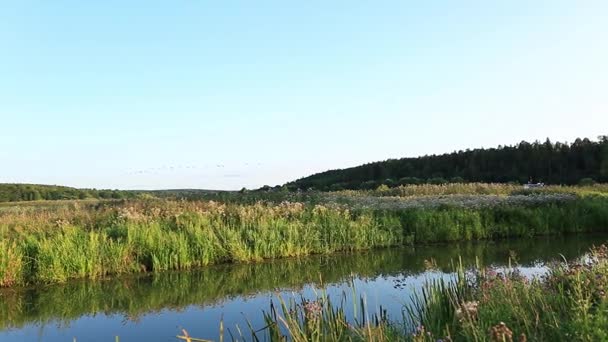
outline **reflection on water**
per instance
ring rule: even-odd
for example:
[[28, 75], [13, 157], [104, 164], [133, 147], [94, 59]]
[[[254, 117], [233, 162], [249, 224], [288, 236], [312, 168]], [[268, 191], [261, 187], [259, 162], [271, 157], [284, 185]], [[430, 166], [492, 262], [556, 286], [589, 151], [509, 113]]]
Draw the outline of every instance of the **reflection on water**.
[[[353, 283], [358, 293], [365, 293], [371, 308], [382, 305], [392, 317], [400, 318], [402, 307], [409, 300], [412, 290], [420, 287], [427, 277], [447, 277], [452, 263], [460, 257], [466, 265], [482, 264], [498, 266], [505, 265], [511, 256], [529, 273], [537, 272], [545, 261], [576, 257], [587, 251], [590, 246], [608, 240], [605, 236], [595, 235], [444, 245], [378, 250], [359, 253], [280, 260], [254, 264], [224, 265], [210, 267], [194, 272], [173, 272], [151, 275], [113, 278], [102, 281], [74, 281], [67, 284], [19, 289], [0, 289], [0, 341], [71, 341], [75, 336], [80, 341], [111, 341], [117, 334], [122, 340], [173, 341], [180, 327], [186, 327], [194, 335], [209, 338], [217, 338], [219, 321], [223, 317], [225, 326], [244, 325], [245, 317], [261, 327], [261, 310], [266, 309], [271, 299], [278, 293], [287, 296], [295, 294], [313, 297], [315, 289], [324, 288], [331, 295], [338, 296]], [[425, 272], [427, 264], [433, 264], [439, 271]]]

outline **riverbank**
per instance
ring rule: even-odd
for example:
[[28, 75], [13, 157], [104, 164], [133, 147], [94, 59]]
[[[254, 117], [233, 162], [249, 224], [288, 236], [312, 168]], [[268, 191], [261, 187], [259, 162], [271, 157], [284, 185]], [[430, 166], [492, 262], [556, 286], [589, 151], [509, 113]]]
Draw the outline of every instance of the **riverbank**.
[[409, 312], [423, 333], [429, 336], [457, 341], [483, 340], [496, 341], [556, 341], [560, 340], [581, 341], [604, 341], [608, 339], [608, 248], [603, 245], [593, 249], [585, 256], [577, 259], [550, 265], [548, 274], [542, 278], [528, 279], [515, 269], [498, 270], [488, 269], [477, 269], [467, 272], [460, 268], [457, 282], [453, 284], [438, 282], [427, 286], [425, 294], [418, 298], [418, 305]]
[[[184, 326], [192, 319], [209, 318], [209, 310], [220, 305], [223, 310], [216, 315], [224, 315], [224, 323], [228, 326], [239, 324], [243, 312], [253, 319], [259, 316], [267, 304], [268, 297], [280, 293], [291, 294], [295, 292], [308, 298], [314, 298], [313, 288], [324, 288], [334, 295], [353, 282], [358, 283], [358, 288], [386, 308], [391, 316], [400, 317], [401, 302], [395, 303], [395, 298], [406, 300], [410, 297], [411, 286], [418, 279], [451, 274], [454, 262], [460, 260], [465, 267], [473, 267], [477, 264], [507, 265], [509, 257], [516, 258], [518, 266], [531, 271], [537, 271], [539, 263], [558, 261], [564, 256], [569, 259], [578, 258], [592, 246], [608, 242], [608, 234], [581, 234], [564, 237], [553, 236], [495, 241], [478, 241], [451, 243], [448, 249], [443, 245], [422, 245], [271, 260], [257, 263], [224, 264], [205, 267], [197, 270], [130, 274], [94, 280], [76, 279], [61, 284], [18, 286], [0, 289], [0, 340], [4, 340], [1, 331], [24, 329], [32, 325], [46, 326], [45, 330], [52, 329], [57, 321], [75, 327], [81, 317], [99, 317], [98, 324], [104, 327], [114, 316], [119, 322], [124, 320], [138, 329], [140, 320], [161, 313], [169, 321], [181, 321]], [[217, 339], [214, 323], [206, 329], [192, 329], [191, 333], [211, 339]], [[79, 335], [85, 341], [89, 335]], [[376, 294], [378, 287], [383, 290]]]
[[453, 203], [424, 207], [358, 207], [346, 204], [328, 203], [317, 205], [302, 203], [285, 203], [227, 204], [210, 201], [139, 200], [90, 204], [75, 203], [56, 207], [34, 207], [0, 211], [0, 286], [63, 282], [72, 278], [97, 278], [118, 274], [191, 269], [219, 263], [259, 261], [267, 259], [436, 242], [460, 241], [588, 232], [603, 232], [608, 230], [608, 198], [604, 196], [563, 196], [536, 194], [532, 199], [499, 202], [480, 196], [474, 205]]
[[[252, 327], [244, 333], [255, 340], [289, 341], [411, 341], [415, 342], [462, 341], [524, 342], [529, 341], [604, 341], [608, 339], [608, 247], [602, 246], [591, 249], [589, 253], [574, 260], [550, 264], [544, 277], [526, 277], [517, 267], [497, 268], [465, 268], [462, 264], [454, 270], [456, 274], [451, 280], [437, 279], [428, 281], [421, 291], [414, 295], [412, 303], [404, 307], [405, 313], [402, 319], [392, 320], [380, 306], [375, 313], [368, 305], [364, 295], [360, 297], [353, 318], [347, 319], [345, 305], [323, 292], [314, 300], [279, 299], [277, 303], [272, 303], [264, 314], [265, 328], [256, 331]], [[177, 337], [186, 341], [187, 331]]]

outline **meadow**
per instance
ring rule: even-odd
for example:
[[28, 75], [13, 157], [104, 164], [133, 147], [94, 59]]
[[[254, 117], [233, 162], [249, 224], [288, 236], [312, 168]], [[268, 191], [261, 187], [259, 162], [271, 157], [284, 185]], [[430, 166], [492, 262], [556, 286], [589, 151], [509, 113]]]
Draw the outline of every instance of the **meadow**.
[[[0, 286], [63, 282], [73, 278], [100, 278], [117, 274], [193, 269], [212, 264], [259, 261], [268, 259], [426, 243], [491, 239], [608, 231], [608, 198], [604, 194], [605, 187], [597, 186], [591, 190], [570, 187], [556, 192], [547, 191], [488, 195], [478, 193], [489, 189], [501, 194], [503, 185], [462, 185], [475, 190], [465, 195], [436, 195], [455, 185], [438, 186], [429, 185], [415, 187], [419, 196], [389, 197], [364, 193], [350, 194], [338, 193], [320, 194], [266, 193], [266, 201], [257, 200], [252, 203], [247, 193], [225, 201], [149, 199], [105, 201], [83, 201], [41, 202], [37, 205], [0, 206]], [[306, 198], [301, 202], [287, 201], [286, 196], [296, 200]]]

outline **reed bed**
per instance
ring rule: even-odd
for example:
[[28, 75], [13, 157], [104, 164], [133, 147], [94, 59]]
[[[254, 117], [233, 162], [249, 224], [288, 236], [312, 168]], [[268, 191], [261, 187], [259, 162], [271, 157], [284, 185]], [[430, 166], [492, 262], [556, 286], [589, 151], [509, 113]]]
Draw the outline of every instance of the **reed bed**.
[[517, 250], [518, 265], [533, 266], [551, 254], [558, 260], [560, 254], [570, 258], [578, 257], [581, 250], [587, 250], [598, 237], [570, 236], [561, 239], [557, 238], [518, 239], [500, 242], [454, 243], [448, 248], [433, 246], [413, 246], [352, 253], [341, 253], [330, 255], [320, 255], [303, 258], [288, 258], [271, 262], [216, 265], [189, 272], [162, 272], [112, 277], [98, 281], [71, 281], [66, 283], [43, 286], [0, 288], [0, 330], [17, 329], [33, 323], [43, 325], [58, 322], [66, 326], [81, 316], [101, 314], [119, 315], [130, 321], [136, 321], [145, 315], [163, 310], [182, 310], [192, 305], [221, 305], [226, 300], [237, 296], [250, 297], [260, 293], [286, 289], [299, 292], [305, 285], [312, 284], [319, 288], [321, 278], [324, 284], [338, 284], [346, 282], [354, 275], [359, 279], [372, 280], [380, 276], [391, 276], [400, 279], [393, 284], [402, 287], [407, 278], [420, 276], [427, 271], [429, 264], [424, 260], [432, 260], [434, 270], [448, 273], [453, 271], [453, 260], [460, 259], [465, 267], [474, 267], [478, 260], [485, 264], [503, 263], [512, 250]]
[[[242, 327], [238, 325], [227, 327], [220, 321], [220, 341], [286, 341], [301, 342], [346, 341], [353, 342], [357, 341], [380, 342], [399, 341], [404, 340], [402, 331], [388, 320], [388, 314], [380, 307], [377, 313], [370, 315], [365, 295], [355, 299], [356, 294], [354, 290], [350, 293], [344, 293], [335, 304], [325, 291], [318, 293], [316, 300], [309, 300], [302, 297], [291, 297], [286, 299], [280, 296], [276, 297], [276, 303], [272, 300], [268, 312], [263, 312], [265, 327], [256, 329], [250, 321], [246, 320], [246, 326]], [[187, 342], [200, 341], [211, 341], [191, 337], [184, 328], [183, 334], [176, 337]], [[352, 305], [353, 317], [348, 317], [346, 307]]]
[[489, 341], [493, 342], [560, 341], [607, 341], [608, 335], [608, 247], [603, 245], [593, 249], [583, 257], [569, 262], [565, 261], [549, 265], [548, 273], [542, 277], [529, 278], [522, 275], [515, 266], [503, 269], [484, 268], [479, 266], [469, 269], [460, 264], [454, 267], [454, 276], [451, 280], [437, 279], [427, 282], [423, 290], [413, 294], [413, 303], [405, 308], [403, 317], [391, 319], [381, 307], [374, 313], [370, 311], [363, 296], [354, 301], [354, 317], [347, 319], [345, 305], [346, 292], [336, 304], [322, 292], [316, 300], [292, 299], [286, 301], [279, 297], [278, 304], [271, 302], [269, 310], [264, 313], [266, 326], [257, 330], [250, 325], [244, 331], [237, 327], [235, 335], [230, 329], [225, 340], [238, 341], [328, 341], [332, 342], [353, 341], [403, 341], [422, 342]]
[[418, 337], [420, 341], [434, 341], [438, 339], [453, 341], [602, 341], [608, 340], [608, 298], [606, 294], [608, 282], [608, 249], [605, 245], [591, 250], [589, 254], [580, 259], [551, 265], [546, 277], [529, 279], [523, 276], [514, 268], [503, 271], [479, 268], [466, 272], [461, 268], [456, 283], [448, 283], [440, 281], [428, 284], [424, 293], [416, 298], [418, 303], [409, 310], [411, 317], [426, 336], [421, 336], [414, 331], [413, 337]]
[[484, 195], [504, 196], [515, 195], [558, 194], [569, 194], [581, 196], [594, 195], [608, 195], [608, 184], [598, 184], [583, 186], [572, 186], [552, 185], [536, 188], [526, 189], [521, 185], [517, 184], [497, 183], [448, 183], [444, 184], [424, 184], [404, 185], [393, 187], [381, 186], [373, 190], [343, 190], [330, 193], [339, 196], [353, 197], [362, 196], [367, 197], [371, 196], [378, 197], [402, 197], [409, 198], [427, 196], [442, 196], [459, 195], [463, 196]]
[[264, 259], [331, 253], [421, 243], [588, 232], [608, 231], [608, 198], [601, 196], [544, 195], [540, 200], [510, 201], [484, 206], [448, 205], [409, 207], [358, 206], [346, 204], [273, 203], [235, 204], [206, 201], [135, 200], [81, 204], [77, 202], [59, 206], [46, 206], [0, 211], [0, 286], [62, 282], [72, 278], [99, 278], [114, 274], [190, 269], [218, 263], [260, 261]]

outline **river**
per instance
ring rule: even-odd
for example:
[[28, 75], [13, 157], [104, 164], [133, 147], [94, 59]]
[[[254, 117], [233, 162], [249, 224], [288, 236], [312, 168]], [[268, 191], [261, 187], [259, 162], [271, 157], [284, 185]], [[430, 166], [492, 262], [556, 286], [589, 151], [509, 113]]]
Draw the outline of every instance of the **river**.
[[114, 341], [117, 335], [121, 341], [177, 341], [176, 336], [184, 327], [193, 336], [214, 340], [219, 336], [219, 325], [222, 318], [225, 327], [238, 335], [237, 324], [246, 335], [248, 319], [256, 329], [263, 327], [262, 310], [268, 310], [271, 300], [306, 297], [312, 299], [322, 290], [337, 301], [345, 295], [347, 315], [351, 318], [357, 313], [349, 299], [364, 297], [371, 314], [382, 306], [392, 319], [401, 319], [404, 305], [408, 304], [414, 291], [418, 291], [426, 280], [439, 277], [450, 278], [453, 263], [461, 259], [466, 266], [482, 265], [500, 267], [517, 264], [523, 273], [529, 276], [542, 276], [547, 262], [576, 258], [583, 254], [592, 246], [608, 241], [607, 235], [587, 235], [583, 236], [552, 237], [396, 248], [361, 252], [268, 261], [260, 263], [219, 265], [195, 271], [123, 276], [100, 280], [77, 280], [58, 285], [0, 289], [0, 341], [96, 341]]

